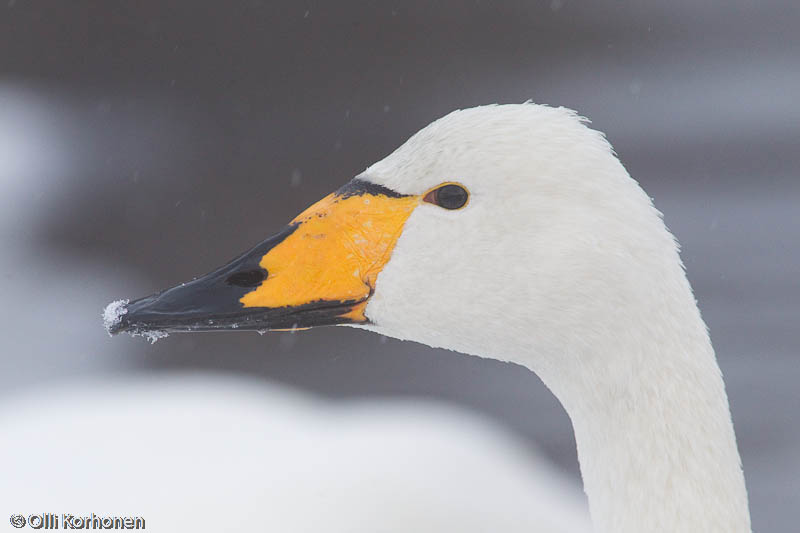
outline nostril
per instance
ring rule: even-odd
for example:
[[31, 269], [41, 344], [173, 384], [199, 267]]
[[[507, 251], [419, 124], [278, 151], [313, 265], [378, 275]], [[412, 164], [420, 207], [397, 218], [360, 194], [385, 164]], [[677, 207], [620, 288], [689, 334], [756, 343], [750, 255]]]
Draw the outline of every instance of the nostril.
[[226, 280], [227, 284], [243, 287], [253, 287], [258, 285], [267, 278], [268, 274], [264, 269], [257, 269], [255, 270], [237, 272], [229, 276]]

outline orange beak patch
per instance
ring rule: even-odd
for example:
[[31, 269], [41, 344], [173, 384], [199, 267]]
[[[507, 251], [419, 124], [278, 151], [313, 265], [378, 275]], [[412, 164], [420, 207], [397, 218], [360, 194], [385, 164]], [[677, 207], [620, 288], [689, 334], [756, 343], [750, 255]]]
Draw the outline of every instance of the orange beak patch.
[[366, 318], [363, 314], [367, 299], [373, 292], [378, 275], [387, 262], [409, 216], [420, 201], [419, 196], [403, 196], [374, 186], [355, 193], [346, 190], [333, 193], [310, 207], [291, 222], [298, 227], [293, 233], [263, 256], [259, 265], [270, 274], [256, 289], [244, 295], [240, 300], [244, 307], [295, 307], [320, 302], [353, 302], [353, 307], [347, 313], [352, 322], [365, 322]]

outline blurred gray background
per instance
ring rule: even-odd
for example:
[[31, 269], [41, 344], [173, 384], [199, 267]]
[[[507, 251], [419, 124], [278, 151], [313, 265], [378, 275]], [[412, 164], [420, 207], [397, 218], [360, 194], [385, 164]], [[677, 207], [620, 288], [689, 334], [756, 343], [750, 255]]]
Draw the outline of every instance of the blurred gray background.
[[800, 175], [800, 3], [795, 1], [661, 2], [555, 0], [503, 2], [233, 2], [163, 1], [43, 2], [3, 0], [0, 4], [0, 351], [1, 394], [84, 374], [154, 373], [197, 368], [279, 381], [336, 401], [368, 396], [426, 397], [456, 404], [491, 418], [539, 447], [571, 475], [578, 477], [572, 429], [563, 410], [535, 376], [523, 368], [401, 342], [349, 328], [330, 328], [301, 333], [174, 335], [151, 346], [140, 339], [107, 337], [99, 321], [103, 305], [116, 298], [141, 296], [209, 271], [256, 243], [303, 209], [394, 149], [416, 130], [453, 109], [495, 102], [533, 101], [575, 108], [605, 132], [630, 172], [649, 193], [683, 246], [683, 256], [727, 380], [757, 531], [795, 532], [800, 501], [800, 369], [798, 324], [800, 320]]

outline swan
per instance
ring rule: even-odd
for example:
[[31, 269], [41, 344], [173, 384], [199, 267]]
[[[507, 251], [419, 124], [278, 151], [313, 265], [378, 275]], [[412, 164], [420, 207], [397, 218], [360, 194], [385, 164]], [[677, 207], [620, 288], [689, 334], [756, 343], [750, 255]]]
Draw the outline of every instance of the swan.
[[748, 532], [750, 523], [745, 483], [722, 375], [673, 238], [650, 199], [627, 172], [604, 137], [572, 110], [529, 103], [484, 106], [452, 112], [419, 131], [398, 149], [295, 218], [287, 227], [212, 273], [156, 294], [107, 309], [108, 331], [158, 336], [174, 332], [222, 330], [295, 330], [328, 325], [347, 325], [466, 354], [518, 363], [536, 373], [564, 406], [574, 428], [581, 474], [594, 530], [603, 533], [682, 532]]

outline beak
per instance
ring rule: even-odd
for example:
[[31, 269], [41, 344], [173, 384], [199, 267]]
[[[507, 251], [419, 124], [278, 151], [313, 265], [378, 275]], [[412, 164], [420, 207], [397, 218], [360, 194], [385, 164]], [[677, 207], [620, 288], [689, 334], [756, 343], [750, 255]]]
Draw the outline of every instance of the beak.
[[318, 202], [299, 215], [284, 229], [220, 268], [204, 276], [127, 304], [115, 307], [113, 319], [106, 324], [110, 334], [128, 332], [136, 334], [229, 330], [274, 330], [299, 329], [340, 324], [369, 324], [364, 313], [379, 273], [387, 262], [408, 217], [421, 200], [419, 196], [403, 195], [381, 186], [356, 178], [336, 192]]

